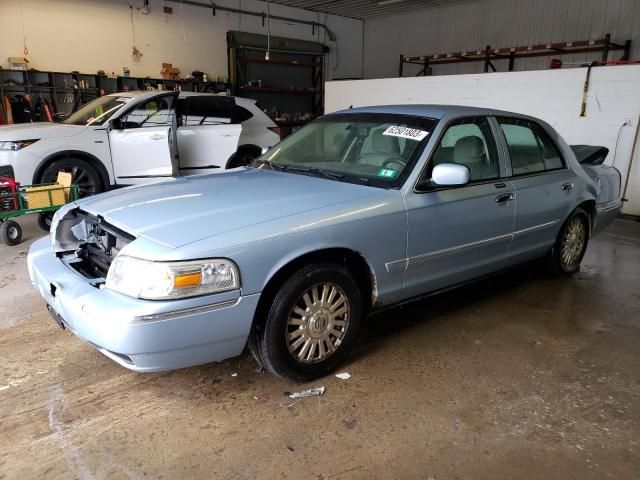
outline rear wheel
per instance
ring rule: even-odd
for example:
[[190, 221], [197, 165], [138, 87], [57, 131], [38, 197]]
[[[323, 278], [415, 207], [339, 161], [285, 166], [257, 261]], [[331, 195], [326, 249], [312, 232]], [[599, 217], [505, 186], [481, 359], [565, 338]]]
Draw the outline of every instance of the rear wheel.
[[79, 197], [87, 197], [104, 191], [105, 186], [96, 168], [86, 161], [81, 159], [71, 157], [68, 157], [52, 162], [43, 172], [41, 176], [41, 183], [55, 183], [59, 172], [62, 171], [72, 174], [72, 183], [77, 185]]
[[264, 320], [255, 325], [250, 340], [250, 350], [262, 366], [272, 373], [281, 377], [298, 381], [306, 381], [326, 374], [342, 362], [353, 342], [363, 314], [362, 295], [354, 279], [347, 269], [337, 264], [317, 264], [304, 267], [284, 282], [276, 294]]
[[254, 160], [261, 154], [261, 150], [257, 147], [251, 148], [242, 147], [230, 158], [227, 164], [226, 168], [228, 169], [235, 168], [248, 165]]
[[20, 243], [22, 238], [22, 230], [20, 226], [16, 221], [9, 220], [2, 223], [0, 227], [0, 235], [2, 239], [5, 244], [11, 246], [16, 245]]
[[548, 261], [550, 269], [555, 275], [566, 276], [571, 275], [579, 271], [581, 262], [586, 251], [589, 237], [589, 215], [583, 208], [577, 208], [567, 220], [561, 229], [554, 246], [550, 252], [548, 257]]

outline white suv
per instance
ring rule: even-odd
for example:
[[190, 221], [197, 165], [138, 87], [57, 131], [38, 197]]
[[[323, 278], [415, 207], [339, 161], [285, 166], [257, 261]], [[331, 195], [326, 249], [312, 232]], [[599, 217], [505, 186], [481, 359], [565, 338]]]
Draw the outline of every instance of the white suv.
[[249, 99], [216, 95], [185, 92], [126, 92], [103, 96], [89, 103], [60, 123], [30, 123], [0, 127], [0, 177], [11, 177], [23, 184], [54, 183], [59, 171], [71, 172], [82, 197], [106, 190], [113, 186], [144, 183], [156, 178], [204, 173], [245, 165], [280, 140], [277, 126]]

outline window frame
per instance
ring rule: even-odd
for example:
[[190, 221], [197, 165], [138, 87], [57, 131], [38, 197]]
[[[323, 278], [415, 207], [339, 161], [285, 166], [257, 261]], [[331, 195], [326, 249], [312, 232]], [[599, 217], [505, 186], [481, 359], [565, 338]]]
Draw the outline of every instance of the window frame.
[[[496, 126], [492, 120], [493, 116], [488, 114], [461, 115], [447, 121], [435, 142], [436, 142], [414, 184], [413, 189], [414, 193], [421, 194], [468, 187], [480, 185], [501, 183], [506, 177], [504, 169], [506, 159], [504, 157], [501, 146], [501, 140], [498, 136], [498, 132]], [[424, 187], [419, 186], [432, 168], [432, 161], [437, 149], [448, 130], [455, 123], [461, 120], [480, 118], [486, 119], [492, 133], [498, 159], [498, 176], [490, 179], [485, 179], [471, 180], [467, 183], [463, 185], [448, 185]]]
[[[505, 153], [508, 157], [510, 176], [505, 178], [512, 179], [516, 179], [555, 173], [568, 170], [568, 165], [560, 147], [557, 143], [542, 125], [536, 121], [528, 118], [500, 115], [493, 116], [496, 123], [497, 127], [505, 148]], [[527, 172], [515, 174], [513, 169], [511, 153], [507, 139], [499, 119], [515, 120], [522, 122], [527, 122], [531, 128], [529, 128], [533, 135], [540, 153], [542, 162], [545, 166], [544, 170], [533, 172]], [[561, 160], [562, 166], [557, 168], [547, 169], [541, 141], [538, 134], [539, 130], [543, 132], [556, 150]]]

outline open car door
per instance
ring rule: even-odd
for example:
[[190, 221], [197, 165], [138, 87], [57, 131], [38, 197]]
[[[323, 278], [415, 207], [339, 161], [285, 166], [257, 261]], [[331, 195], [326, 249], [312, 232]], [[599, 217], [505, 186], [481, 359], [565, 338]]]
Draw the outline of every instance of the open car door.
[[117, 184], [132, 184], [145, 183], [150, 179], [175, 176], [179, 172], [178, 168], [175, 108], [178, 92], [162, 94], [148, 98], [134, 105], [118, 119], [111, 122], [109, 132], [109, 141], [114, 172]]

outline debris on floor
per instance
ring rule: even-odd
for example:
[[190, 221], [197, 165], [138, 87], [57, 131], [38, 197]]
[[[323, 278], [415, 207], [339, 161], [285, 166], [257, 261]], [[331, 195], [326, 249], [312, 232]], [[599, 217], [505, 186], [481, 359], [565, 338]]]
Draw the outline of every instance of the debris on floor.
[[320, 396], [325, 393], [326, 387], [324, 386], [314, 388], [310, 389], [299, 392], [288, 393], [289, 398], [294, 398], [292, 399], [301, 398], [316, 396]]
[[351, 378], [351, 374], [350, 374], [347, 372], [344, 372], [334, 375], [338, 378], [342, 380], [347, 380]]

